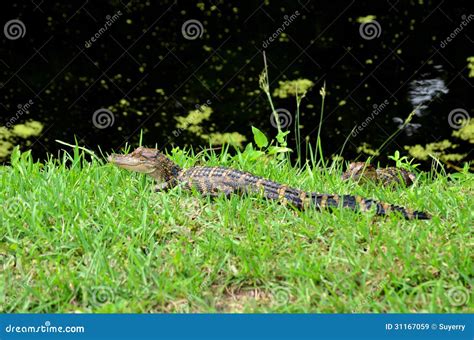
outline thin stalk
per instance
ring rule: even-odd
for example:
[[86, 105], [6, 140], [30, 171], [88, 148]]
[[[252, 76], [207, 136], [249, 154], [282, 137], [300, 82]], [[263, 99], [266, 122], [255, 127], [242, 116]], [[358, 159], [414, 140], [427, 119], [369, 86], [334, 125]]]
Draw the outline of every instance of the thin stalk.
[[347, 143], [355, 129], [356, 129], [357, 125], [355, 126], [354, 127], [346, 138], [344, 142], [340, 152], [339, 155], [341, 158], [342, 156], [342, 154], [345, 147]]
[[263, 51], [264, 67], [264, 73], [265, 77], [264, 82], [260, 82], [262, 83], [260, 84], [262, 89], [266, 94], [271, 107], [274, 118], [277, 125], [278, 133], [282, 132], [279, 118], [274, 106], [271, 96], [269, 87], [269, 83], [268, 70], [266, 58], [265, 51]]
[[[320, 96], [321, 94], [322, 100], [320, 114], [320, 118], [317, 137], [316, 148], [319, 152], [323, 165], [324, 165], [324, 161], [320, 136], [321, 134], [322, 122], [324, 110], [324, 105], [326, 93], [326, 89], [325, 91], [326, 86], [325, 81], [320, 91]], [[317, 153], [315, 159], [317, 162]]]
[[404, 129], [404, 128], [412, 119], [416, 112], [419, 107], [418, 105], [409, 115], [400, 128], [390, 135], [379, 147], [376, 151], [375, 153], [379, 155], [381, 150], [385, 147], [385, 145], [389, 142]]
[[301, 165], [301, 161], [302, 157], [301, 152], [301, 141], [300, 122], [300, 106], [302, 98], [298, 98], [298, 89], [296, 89], [296, 109], [295, 130], [296, 149], [297, 155], [297, 166], [300, 167]]

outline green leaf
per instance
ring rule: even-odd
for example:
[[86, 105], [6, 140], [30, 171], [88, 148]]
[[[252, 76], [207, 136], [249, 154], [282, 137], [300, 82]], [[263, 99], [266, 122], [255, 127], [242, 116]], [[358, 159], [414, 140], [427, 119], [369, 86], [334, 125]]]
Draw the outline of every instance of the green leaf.
[[285, 137], [291, 132], [289, 131], [285, 131], [287, 132], [281, 131], [277, 134], [276, 138], [279, 144], [284, 145], [282, 144], [286, 145]]
[[255, 127], [252, 126], [252, 131], [254, 136], [254, 140], [257, 146], [260, 148], [266, 147], [268, 144], [268, 140], [264, 133]]
[[254, 161], [265, 155], [266, 154], [262, 151], [257, 150], [253, 151], [250, 155], [249, 153], [249, 159], [253, 161]]
[[268, 154], [271, 155], [275, 154], [282, 153], [292, 152], [292, 149], [285, 147], [274, 146], [270, 148], [269, 149]]

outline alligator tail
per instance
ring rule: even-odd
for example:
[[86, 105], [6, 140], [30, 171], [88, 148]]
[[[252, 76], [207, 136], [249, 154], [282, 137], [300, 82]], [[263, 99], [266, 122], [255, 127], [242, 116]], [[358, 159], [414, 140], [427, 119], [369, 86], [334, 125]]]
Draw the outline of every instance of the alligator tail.
[[328, 209], [341, 207], [350, 209], [356, 211], [361, 211], [363, 212], [375, 209], [376, 215], [384, 216], [393, 212], [397, 212], [403, 215], [404, 218], [408, 220], [419, 219], [430, 219], [431, 217], [428, 213], [420, 211], [416, 211], [403, 207], [358, 196], [354, 195], [342, 195], [330, 194], [310, 193], [310, 202], [319, 209]]

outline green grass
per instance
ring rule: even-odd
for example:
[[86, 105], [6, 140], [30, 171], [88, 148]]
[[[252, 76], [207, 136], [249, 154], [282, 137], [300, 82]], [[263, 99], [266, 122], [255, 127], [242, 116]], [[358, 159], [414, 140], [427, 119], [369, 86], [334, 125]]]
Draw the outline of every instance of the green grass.
[[245, 152], [236, 155], [205, 153], [198, 157], [176, 150], [172, 156], [182, 167], [197, 164], [230, 166], [309, 190], [330, 193], [354, 193], [430, 212], [435, 216], [429, 221], [406, 221], [396, 215], [385, 218], [338, 209], [332, 213], [312, 211], [301, 212], [252, 196], [210, 199], [176, 189], [166, 193], [152, 193], [152, 179], [139, 174], [127, 172], [95, 160], [85, 162], [84, 155], [76, 150], [75, 154], [41, 164], [32, 162], [30, 154], [14, 152], [11, 166], [0, 169], [0, 197], [4, 210], [0, 216], [0, 312], [344, 312], [473, 312], [472, 228], [474, 224], [474, 175], [465, 173], [448, 176], [420, 175], [414, 187], [392, 190], [340, 181], [341, 167], [295, 169], [287, 162], [265, 157], [253, 161]]

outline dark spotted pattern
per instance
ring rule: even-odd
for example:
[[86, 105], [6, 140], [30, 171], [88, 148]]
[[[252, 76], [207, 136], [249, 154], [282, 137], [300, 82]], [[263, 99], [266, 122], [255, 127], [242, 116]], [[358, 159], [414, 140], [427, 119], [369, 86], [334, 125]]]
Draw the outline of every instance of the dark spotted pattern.
[[186, 188], [190, 189], [193, 188], [204, 195], [217, 196], [223, 194], [227, 196], [234, 193], [256, 193], [261, 192], [266, 198], [279, 201], [283, 204], [290, 204], [299, 209], [305, 209], [312, 206], [318, 209], [332, 209], [340, 207], [347, 208], [356, 211], [365, 211], [374, 210], [377, 215], [386, 215], [392, 212], [399, 212], [407, 219], [430, 219], [429, 215], [424, 212], [410, 210], [406, 208], [353, 195], [322, 194], [307, 192], [280, 184], [262, 177], [256, 176], [250, 173], [223, 167], [193, 167], [186, 170], [182, 170], [178, 176], [178, 182], [185, 183]]
[[321, 210], [325, 209], [346, 208], [356, 211], [367, 211], [374, 210], [377, 215], [386, 215], [393, 212], [398, 212], [407, 219], [429, 219], [430, 217], [426, 212], [413, 211], [406, 208], [357, 196], [349, 195], [324, 194], [309, 192], [283, 185], [265, 178], [254, 175], [250, 173], [223, 167], [205, 167], [197, 166], [184, 170], [156, 149], [140, 147], [128, 155], [121, 155], [113, 154], [109, 157], [109, 161], [125, 169], [148, 174], [162, 184], [157, 185], [156, 190], [167, 190], [177, 185], [181, 185], [190, 190], [195, 190], [204, 195], [216, 196], [221, 195], [227, 196], [238, 193], [259, 193], [269, 199], [276, 200], [283, 204], [288, 204], [300, 209], [305, 209], [312, 207]]
[[406, 186], [412, 185], [415, 179], [415, 175], [405, 169], [393, 167], [383, 168], [376, 168], [372, 165], [361, 162], [350, 163], [347, 170], [343, 173], [342, 177], [344, 180], [351, 179], [362, 183], [367, 182], [372, 182], [379, 183], [386, 187], [399, 185], [402, 184]]

